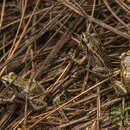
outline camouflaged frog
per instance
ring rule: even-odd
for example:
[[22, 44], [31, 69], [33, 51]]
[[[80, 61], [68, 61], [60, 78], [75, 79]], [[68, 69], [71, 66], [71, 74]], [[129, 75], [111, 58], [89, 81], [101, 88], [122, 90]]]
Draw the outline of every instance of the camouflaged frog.
[[93, 67], [92, 71], [95, 72], [110, 72], [110, 57], [106, 54], [106, 50], [103, 48], [100, 40], [97, 34], [95, 33], [87, 33], [87, 35], [84, 31], [81, 36], [82, 38], [82, 42], [83, 46], [87, 46], [88, 49], [89, 47], [90, 53], [94, 53], [92, 55], [92, 59], [95, 65]]
[[28, 90], [27, 88], [29, 84], [28, 80], [26, 80], [22, 78], [17, 76], [14, 72], [10, 72], [10, 73], [1, 77], [2, 82], [6, 85], [4, 86], [6, 86], [11, 83], [12, 83], [12, 85], [16, 86], [20, 91], [17, 95], [15, 94], [11, 97], [13, 98], [7, 99], [1, 99], [1, 101], [9, 102], [13, 102], [15, 98], [23, 96], [21, 97], [25, 99], [26, 93], [28, 93], [29, 101], [29, 102], [35, 110], [40, 110], [46, 107], [47, 105], [47, 104], [41, 97], [33, 99], [31, 98], [34, 96], [36, 96], [36, 94], [39, 94], [45, 91], [44, 87], [40, 84], [34, 80], [31, 82], [29, 92], [26, 90]]
[[121, 69], [120, 74], [120, 81], [117, 80], [113, 81], [113, 85], [116, 90], [117, 93], [121, 95], [124, 95], [130, 93], [130, 49], [129, 51], [122, 54], [120, 58], [121, 58], [121, 62], [120, 65]]

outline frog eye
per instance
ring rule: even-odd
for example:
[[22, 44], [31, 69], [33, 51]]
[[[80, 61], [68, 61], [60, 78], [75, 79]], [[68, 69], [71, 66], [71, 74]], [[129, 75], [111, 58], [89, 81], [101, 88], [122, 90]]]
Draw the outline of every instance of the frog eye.
[[9, 75], [10, 81], [11, 79], [14, 80], [17, 76], [14, 72], [10, 72]]
[[125, 52], [121, 54], [119, 58], [122, 59], [125, 57], [126, 53]]
[[130, 55], [130, 50], [128, 50], [127, 55]]
[[9, 75], [9, 76], [13, 77], [11, 76], [15, 76], [14, 72], [10, 72]]

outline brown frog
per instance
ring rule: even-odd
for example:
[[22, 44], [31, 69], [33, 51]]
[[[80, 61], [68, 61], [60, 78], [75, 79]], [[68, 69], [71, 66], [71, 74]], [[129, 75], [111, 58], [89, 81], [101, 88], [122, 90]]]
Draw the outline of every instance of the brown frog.
[[90, 53], [94, 53], [92, 55], [92, 59], [90, 60], [93, 60], [95, 65], [93, 67], [92, 71], [95, 72], [110, 72], [110, 57], [106, 54], [106, 50], [103, 48], [100, 40], [97, 34], [95, 33], [87, 33], [87, 35], [84, 31], [81, 36], [82, 36], [82, 39], [83, 45], [88, 47], [90, 51]]

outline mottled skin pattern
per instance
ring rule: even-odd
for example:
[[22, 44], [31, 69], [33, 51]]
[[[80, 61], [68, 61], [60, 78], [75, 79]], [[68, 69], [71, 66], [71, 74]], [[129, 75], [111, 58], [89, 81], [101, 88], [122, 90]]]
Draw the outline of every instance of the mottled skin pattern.
[[93, 59], [95, 63], [95, 66], [92, 67], [94, 67], [92, 71], [97, 72], [109, 72], [110, 70], [109, 71], [110, 67], [110, 57], [106, 54], [106, 50], [102, 47], [102, 45], [101, 41], [96, 33], [86, 33], [88, 34], [82, 33], [82, 39], [84, 43], [83, 45], [87, 45], [87, 46], [91, 51], [92, 53], [93, 51]]
[[[46, 108], [44, 107], [48, 104], [40, 97], [35, 99], [32, 99], [32, 97], [45, 91], [44, 87], [40, 84], [34, 80], [31, 83], [29, 88], [29, 92], [27, 88], [29, 84], [28, 80], [26, 80], [22, 78], [17, 76], [14, 72], [10, 72], [10, 73], [1, 77], [2, 82], [7, 86], [7, 84], [12, 83], [13, 86], [14, 84], [17, 88], [21, 90], [21, 92], [16, 95], [24, 96], [22, 97], [25, 98], [26, 94], [27, 93], [28, 93], [29, 99], [29, 101], [32, 106], [35, 110], [40, 110], [44, 108]], [[4, 101], [13, 102], [13, 101], [16, 97], [15, 93], [12, 97], [13, 98], [7, 99], [1, 99], [0, 101]]]
[[118, 94], [122, 95], [130, 93], [130, 50], [127, 52], [122, 54], [121, 56], [121, 60], [120, 67], [121, 65], [120, 79], [121, 77], [120, 81], [115, 80], [114, 82], [114, 86]]

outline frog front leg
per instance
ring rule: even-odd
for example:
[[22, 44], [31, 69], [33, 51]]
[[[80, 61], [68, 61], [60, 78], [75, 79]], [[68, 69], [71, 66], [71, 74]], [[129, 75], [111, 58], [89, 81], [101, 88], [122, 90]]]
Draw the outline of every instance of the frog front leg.
[[[31, 105], [32, 106], [34, 110], [38, 111], [44, 109], [47, 105], [47, 104], [41, 97], [32, 99], [32, 96], [30, 95], [28, 95], [28, 100], [29, 98], [28, 102], [29, 100], [29, 105]], [[27, 95], [26, 90], [22, 90], [21, 92], [17, 94], [17, 97], [22, 99], [25, 100], [26, 98], [26, 93]]]
[[112, 84], [115, 89], [115, 90], [119, 95], [123, 95], [127, 94], [127, 91], [123, 85], [123, 83], [117, 80], [114, 80]]

